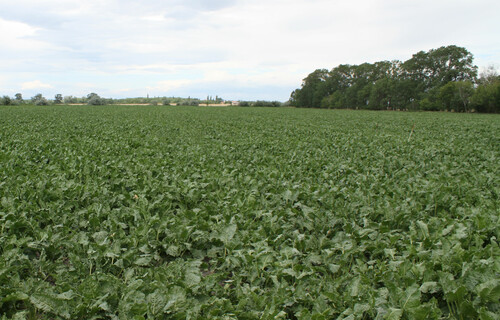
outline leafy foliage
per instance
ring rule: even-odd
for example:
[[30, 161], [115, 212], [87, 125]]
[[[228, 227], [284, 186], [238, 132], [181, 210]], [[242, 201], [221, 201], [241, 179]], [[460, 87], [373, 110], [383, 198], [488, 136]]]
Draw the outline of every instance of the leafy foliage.
[[94, 93], [91, 93], [87, 95], [87, 104], [90, 105], [105, 105], [107, 104], [105, 99], [101, 98], [98, 94]]
[[37, 94], [33, 97], [32, 96], [31, 101], [34, 105], [41, 106], [48, 105], [49, 103], [49, 102], [41, 93]]
[[500, 122], [497, 115], [389, 113], [267, 108], [237, 108], [70, 106], [26, 107], [0, 107], [0, 313], [3, 319], [208, 319], [497, 319], [500, 311], [499, 253], [499, 190]]
[[[393, 110], [397, 109], [412, 110], [435, 110], [468, 112], [472, 110], [479, 112], [499, 112], [500, 108], [498, 80], [493, 70], [481, 75], [481, 79], [477, 82], [477, 68], [473, 63], [473, 56], [464, 48], [451, 45], [429, 50], [428, 52], [420, 51], [406, 61], [381, 61], [373, 63], [364, 63], [360, 65], [340, 65], [329, 71], [325, 69], [318, 69], [308, 75], [303, 81], [302, 86], [291, 93], [290, 102], [293, 106], [302, 107], [350, 109]], [[480, 84], [476, 89], [475, 82]]]

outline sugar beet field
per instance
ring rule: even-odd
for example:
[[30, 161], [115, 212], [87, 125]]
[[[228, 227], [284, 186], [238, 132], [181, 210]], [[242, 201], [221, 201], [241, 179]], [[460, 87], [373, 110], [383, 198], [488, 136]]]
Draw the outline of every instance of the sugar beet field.
[[500, 115], [312, 110], [283, 108], [276, 109], [143, 106], [24, 106], [0, 108], [0, 318], [10, 319], [499, 319], [500, 303], [499, 195], [500, 191]]

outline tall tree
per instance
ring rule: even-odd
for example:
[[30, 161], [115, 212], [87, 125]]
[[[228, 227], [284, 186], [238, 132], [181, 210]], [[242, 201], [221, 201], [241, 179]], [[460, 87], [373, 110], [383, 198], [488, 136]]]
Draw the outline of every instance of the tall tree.
[[473, 107], [479, 112], [500, 113], [500, 79], [496, 80], [490, 81], [485, 81], [479, 84], [471, 98], [471, 103]]
[[403, 65], [404, 70], [407, 78], [415, 81], [419, 90], [424, 92], [434, 87], [440, 87], [451, 81], [463, 81], [467, 80], [472, 81], [476, 79], [477, 75], [477, 66], [473, 65], [473, 55], [464, 48], [452, 45], [436, 49], [432, 49], [428, 52], [421, 51], [413, 55], [411, 59], [407, 60]]
[[54, 103], [58, 104], [62, 104], [63, 102], [63, 98], [62, 94], [56, 94], [54, 99]]
[[296, 106], [303, 107], [319, 107], [322, 99], [321, 94], [316, 92], [317, 89], [324, 90], [325, 85], [321, 83], [325, 82], [328, 77], [328, 70], [324, 69], [317, 69], [306, 77], [303, 80], [301, 89], [295, 90], [291, 98], [291, 103]]
[[101, 98], [98, 94], [95, 93], [91, 93], [87, 95], [87, 104], [90, 105], [105, 105], [106, 103], [105, 99]]
[[[292, 105], [300, 107], [345, 108], [358, 108], [383, 109], [388, 107], [417, 110], [421, 105], [425, 105], [427, 109], [436, 107], [438, 100], [443, 101], [445, 108], [450, 108], [451, 97], [456, 97], [461, 101], [460, 108], [453, 109], [467, 110], [469, 106], [468, 102], [471, 94], [470, 85], [475, 82], [477, 75], [477, 68], [473, 63], [473, 55], [465, 49], [453, 45], [427, 51], [420, 51], [404, 62], [396, 61], [383, 61], [358, 65], [339, 65], [328, 72], [324, 69], [318, 69], [311, 73], [303, 80], [301, 88], [292, 92], [290, 100]], [[461, 83], [451, 85], [440, 92], [441, 88], [451, 82]]]
[[49, 104], [48, 100], [44, 97], [43, 96], [44, 95], [40, 94], [41, 93], [37, 94], [33, 97], [32, 96], [31, 100], [34, 105], [47, 105]]

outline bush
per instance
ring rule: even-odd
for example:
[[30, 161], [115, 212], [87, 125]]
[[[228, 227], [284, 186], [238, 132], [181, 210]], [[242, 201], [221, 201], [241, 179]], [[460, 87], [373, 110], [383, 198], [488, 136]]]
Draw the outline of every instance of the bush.
[[70, 95], [71, 96], [65, 96], [63, 99], [64, 103], [67, 104], [74, 104], [80, 102], [79, 98], [75, 97]]
[[2, 96], [4, 97], [0, 98], [0, 105], [8, 105], [12, 104], [12, 99], [8, 96]]
[[47, 99], [46, 98], [42, 98], [42, 99], [36, 101], [35, 104], [36, 105], [40, 106], [44, 106], [49, 105], [49, 103]]
[[438, 111], [439, 109], [436, 103], [431, 102], [428, 98], [425, 98], [419, 102], [419, 106], [421, 110], [426, 111]]
[[479, 85], [475, 91], [471, 99], [473, 108], [478, 112], [495, 113], [500, 113], [500, 80]]
[[15, 101], [18, 103], [16, 104], [21, 104], [23, 101], [22, 94], [20, 93], [16, 93], [15, 96]]
[[49, 104], [48, 100], [44, 97], [43, 96], [43, 95], [39, 93], [40, 94], [38, 94], [31, 98], [32, 103], [35, 105], [40, 106], [44, 106]]
[[183, 101], [179, 103], [178, 104], [178, 105], [183, 106], [199, 106], [200, 102], [199, 100], [188, 99]]
[[62, 94], [56, 94], [54, 99], [54, 103], [57, 104], [62, 104], [63, 102], [63, 98]]
[[106, 99], [101, 98], [98, 94], [94, 93], [90, 93], [87, 97], [87, 104], [90, 105], [105, 105], [106, 103]]
[[251, 105], [258, 107], [277, 107], [281, 106], [281, 102], [277, 101], [267, 101], [259, 100], [255, 102]]

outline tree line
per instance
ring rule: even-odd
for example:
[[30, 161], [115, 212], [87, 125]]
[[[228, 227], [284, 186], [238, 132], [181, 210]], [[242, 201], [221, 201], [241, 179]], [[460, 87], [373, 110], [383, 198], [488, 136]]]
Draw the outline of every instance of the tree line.
[[489, 67], [479, 78], [477, 68], [473, 63], [473, 55], [464, 48], [452, 45], [415, 53], [409, 60], [402, 62], [398, 60], [367, 63], [356, 65], [342, 64], [329, 71], [325, 69], [318, 69], [311, 73], [303, 80], [301, 88], [293, 91], [289, 101], [292, 106], [318, 108], [390, 110], [400, 109], [409, 110], [446, 111], [468, 112], [472, 111], [483, 112], [500, 112], [500, 78], [493, 67]]
[[[139, 104], [162, 105], [193, 106], [199, 106], [224, 103], [232, 105], [232, 101], [226, 101], [219, 96], [213, 97], [208, 95], [206, 100], [202, 100], [197, 98], [167, 97], [142, 97], [115, 99], [109, 98], [104, 98], [95, 93], [91, 93], [84, 97], [66, 96], [63, 97], [61, 94], [56, 94], [53, 99], [48, 99], [41, 94], [36, 95], [27, 100], [23, 99], [22, 93], [18, 93], [12, 98], [5, 95], [0, 98], [0, 105], [21, 105], [25, 104], [34, 105], [73, 104], [101, 105], [124, 104]], [[244, 107], [275, 107], [288, 106], [288, 103], [284, 103], [277, 101], [268, 101], [259, 100], [255, 101], [239, 101], [236, 105]]]
[[34, 96], [27, 100], [24, 99], [21, 93], [16, 93], [14, 97], [12, 98], [6, 95], [0, 97], [0, 105], [38, 105], [67, 104], [78, 104], [99, 105], [103, 105], [110, 104], [114, 103], [114, 100], [100, 97], [97, 93], [91, 93], [84, 97], [79, 98], [72, 96], [62, 96], [62, 94], [56, 94], [53, 99], [49, 99], [45, 97], [40, 93]]
[[[52, 100], [45, 97], [40, 93], [26, 100], [23, 97], [21, 93], [17, 93], [13, 98], [6, 95], [0, 97], [0, 105], [41, 105], [68, 104], [106, 105], [119, 104], [140, 104], [163, 105], [197, 106], [207, 102], [196, 98], [166, 97], [155, 97], [153, 98], [147, 97], [125, 98], [121, 99], [105, 98], [96, 93], [90, 93], [86, 96], [81, 97], [71, 96], [73, 95], [63, 97], [62, 94], [56, 94]], [[218, 96], [216, 101], [222, 100]]]

